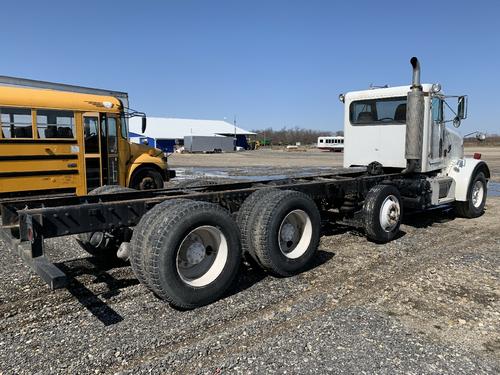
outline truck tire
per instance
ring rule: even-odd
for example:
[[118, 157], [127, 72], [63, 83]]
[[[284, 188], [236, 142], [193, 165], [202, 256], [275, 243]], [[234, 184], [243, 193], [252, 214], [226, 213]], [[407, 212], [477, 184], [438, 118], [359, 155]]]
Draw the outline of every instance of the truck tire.
[[390, 241], [398, 234], [403, 214], [403, 207], [400, 193], [398, 189], [392, 185], [375, 185], [367, 194], [363, 207], [364, 228], [366, 233], [367, 238], [377, 243], [385, 243]]
[[483, 172], [479, 172], [472, 178], [468, 188], [467, 197], [467, 201], [464, 202], [458, 201], [455, 202], [455, 210], [458, 216], [466, 218], [475, 218], [481, 216], [484, 212], [487, 194], [487, 181], [485, 176]]
[[252, 224], [260, 214], [261, 208], [260, 210], [259, 204], [265, 196], [271, 192], [275, 192], [278, 190], [268, 189], [262, 189], [256, 191], [246, 198], [239, 210], [236, 217], [236, 221], [240, 230], [242, 248], [242, 252], [244, 256], [256, 262], [259, 267], [264, 268], [256, 255], [252, 240], [253, 236], [252, 232], [253, 228]]
[[160, 172], [152, 168], [148, 167], [143, 167], [134, 173], [130, 181], [130, 187], [137, 190], [142, 190], [163, 189], [164, 185], [163, 177]]
[[133, 272], [139, 281], [151, 290], [146, 273], [146, 260], [149, 259], [149, 253], [151, 249], [151, 244], [150, 239], [154, 228], [153, 224], [155, 220], [161, 217], [161, 213], [165, 211], [174, 209], [177, 204], [188, 201], [184, 199], [172, 199], [160, 203], [156, 205], [144, 215], [139, 222], [134, 228], [130, 244], [130, 261]]
[[[106, 232], [90, 232], [78, 234], [76, 238], [77, 243], [88, 253], [99, 258], [111, 261], [118, 260], [117, 251], [122, 242], [126, 241], [130, 238], [131, 232], [130, 228], [121, 228]], [[89, 192], [89, 195], [108, 194], [135, 191], [132, 189], [117, 185], [104, 185]]]
[[268, 191], [256, 207], [260, 214], [247, 224], [251, 226], [253, 235], [251, 239], [256, 258], [266, 271], [278, 276], [291, 276], [303, 270], [309, 263], [316, 251], [320, 240], [321, 222], [319, 211], [314, 201], [309, 197], [301, 192], [285, 190], [281, 191]]
[[188, 201], [179, 203], [172, 209], [160, 213], [161, 218], [154, 221], [150, 240], [151, 250], [148, 256], [147, 278], [150, 288], [161, 298], [178, 308], [189, 309], [205, 305], [218, 299], [231, 287], [237, 275], [241, 260], [241, 248], [238, 227], [229, 212], [217, 205], [205, 202]]

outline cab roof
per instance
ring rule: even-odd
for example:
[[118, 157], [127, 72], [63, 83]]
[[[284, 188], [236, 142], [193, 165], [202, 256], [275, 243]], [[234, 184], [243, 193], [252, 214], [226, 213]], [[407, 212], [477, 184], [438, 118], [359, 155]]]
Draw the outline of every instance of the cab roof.
[[[350, 92], [346, 93], [345, 98], [346, 101], [349, 101], [365, 99], [373, 99], [378, 98], [391, 97], [406, 96], [410, 90], [411, 86], [407, 85], [408, 86], [402, 86], [383, 88], [372, 89], [357, 91]], [[432, 84], [422, 84], [423, 90], [425, 92], [429, 92], [432, 88]]]

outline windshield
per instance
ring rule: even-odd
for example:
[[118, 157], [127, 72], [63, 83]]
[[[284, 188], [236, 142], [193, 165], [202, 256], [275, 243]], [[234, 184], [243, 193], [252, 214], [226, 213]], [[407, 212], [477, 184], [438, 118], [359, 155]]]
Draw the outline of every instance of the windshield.
[[372, 125], [395, 124], [406, 124], [406, 107], [407, 97], [396, 97], [394, 98], [384, 98], [374, 99], [355, 101], [350, 104], [350, 122], [354, 125]]

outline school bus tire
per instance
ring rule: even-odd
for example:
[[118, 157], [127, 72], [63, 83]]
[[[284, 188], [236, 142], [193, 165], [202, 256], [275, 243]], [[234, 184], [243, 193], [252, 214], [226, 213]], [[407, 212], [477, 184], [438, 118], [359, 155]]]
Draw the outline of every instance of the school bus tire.
[[131, 178], [129, 186], [133, 189], [140, 190], [162, 189], [164, 186], [164, 180], [162, 175], [159, 171], [152, 167], [142, 167], [134, 172]]

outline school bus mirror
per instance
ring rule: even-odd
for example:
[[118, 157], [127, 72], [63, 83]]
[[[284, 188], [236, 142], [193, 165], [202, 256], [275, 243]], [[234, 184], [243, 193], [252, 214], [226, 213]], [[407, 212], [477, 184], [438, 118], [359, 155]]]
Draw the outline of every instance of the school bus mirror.
[[146, 117], [142, 117], [142, 132], [143, 134], [146, 130], [147, 124], [147, 119]]

